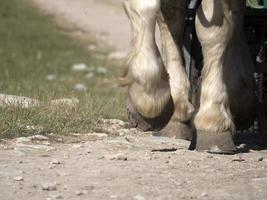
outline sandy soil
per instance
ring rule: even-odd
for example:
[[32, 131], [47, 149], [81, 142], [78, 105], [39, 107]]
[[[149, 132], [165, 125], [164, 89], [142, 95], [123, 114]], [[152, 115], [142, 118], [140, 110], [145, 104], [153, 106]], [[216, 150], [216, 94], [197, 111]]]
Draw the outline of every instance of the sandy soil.
[[[123, 200], [178, 200], [182, 199], [239, 200], [264, 200], [267, 196], [267, 150], [248, 150], [248, 152], [235, 155], [213, 155], [203, 152], [187, 151], [189, 145], [187, 141], [152, 136], [150, 133], [145, 134], [133, 129], [128, 131], [124, 122], [114, 120], [105, 122], [105, 133], [90, 133], [86, 135], [73, 134], [73, 136], [53, 139], [39, 137], [33, 138], [20, 138], [13, 140], [0, 140], [0, 200], [9, 200], [18, 199], [22, 200], [57, 199], [87, 199], [94, 200], [98, 199]], [[128, 22], [120, 6], [121, 1], [97, 0], [33, 0], [39, 7], [54, 15], [64, 18], [87, 32], [107, 41], [121, 51], [128, 48], [130, 39]], [[240, 149], [245, 147], [241, 145]], [[111, 133], [108, 137], [107, 133]]]

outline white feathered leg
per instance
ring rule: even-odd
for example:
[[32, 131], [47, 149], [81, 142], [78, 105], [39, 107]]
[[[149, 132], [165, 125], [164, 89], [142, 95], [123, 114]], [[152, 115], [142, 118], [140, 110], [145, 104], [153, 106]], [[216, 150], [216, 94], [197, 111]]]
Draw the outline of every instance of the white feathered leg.
[[[155, 35], [156, 19], [160, 10], [161, 4], [160, 0], [128, 0], [125, 4], [125, 9], [128, 15], [131, 24], [133, 35], [132, 51], [128, 62], [129, 66], [128, 77], [130, 77], [128, 93], [129, 93], [129, 100], [131, 105], [129, 111], [130, 115], [131, 115], [130, 120], [135, 120], [139, 123], [142, 117], [148, 119], [148, 125], [150, 119], [156, 118], [164, 112], [170, 104], [171, 98], [168, 76], [166, 71], [157, 46], [155, 40]], [[136, 111], [137, 115], [130, 113]]]
[[200, 101], [200, 107], [194, 119], [194, 123], [196, 130], [196, 148], [199, 150], [209, 150], [213, 152], [224, 153], [232, 153], [235, 149], [231, 133], [234, 129], [234, 125], [232, 121], [232, 117], [230, 112], [228, 95], [223, 75], [225, 53], [230, 40], [231, 40], [233, 31], [233, 19], [229, 0], [204, 0], [197, 12], [196, 27], [197, 35], [202, 46], [204, 65], [202, 72], [202, 81]]

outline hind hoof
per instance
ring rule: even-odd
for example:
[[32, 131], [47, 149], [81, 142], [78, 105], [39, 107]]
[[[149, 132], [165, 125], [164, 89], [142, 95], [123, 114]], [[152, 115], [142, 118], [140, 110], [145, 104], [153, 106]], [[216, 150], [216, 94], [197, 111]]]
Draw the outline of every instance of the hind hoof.
[[210, 153], [219, 154], [235, 154], [237, 150], [235, 145], [233, 141], [233, 137], [230, 131], [228, 131], [220, 133], [212, 133], [204, 131], [197, 131], [196, 133], [195, 144], [196, 142], [195, 149], [198, 151], [206, 151]]
[[160, 131], [160, 135], [162, 136], [169, 137], [177, 139], [182, 139], [191, 141], [190, 140], [192, 139], [192, 135], [190, 127], [186, 124], [181, 122], [175, 121], [171, 121]]
[[163, 112], [157, 117], [153, 118], [146, 118], [144, 117], [139, 113], [137, 111], [134, 107], [133, 104], [129, 98], [127, 101], [127, 113], [129, 121], [130, 127], [131, 128], [137, 128], [143, 131], [159, 131], [165, 127], [170, 120], [173, 114], [174, 110], [174, 105], [172, 99], [170, 99], [170, 100]]

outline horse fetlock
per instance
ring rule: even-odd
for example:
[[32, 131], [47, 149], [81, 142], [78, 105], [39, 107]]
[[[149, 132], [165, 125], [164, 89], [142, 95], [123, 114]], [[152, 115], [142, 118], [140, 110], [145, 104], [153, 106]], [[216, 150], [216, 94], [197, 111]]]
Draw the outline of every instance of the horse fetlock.
[[187, 100], [189, 99], [184, 98], [181, 98], [174, 100], [174, 113], [173, 118], [182, 122], [186, 122], [190, 120], [192, 117], [194, 113], [195, 109], [193, 105]]
[[227, 108], [223, 104], [219, 105], [220, 104], [216, 105], [217, 104], [209, 106], [207, 105], [200, 107], [200, 109], [196, 115], [194, 119], [194, 125], [197, 131], [198, 130], [214, 133], [219, 133], [228, 131], [232, 131], [235, 129], [233, 123], [232, 118]]
[[141, 115], [148, 118], [152, 118], [156, 117], [161, 114], [166, 107], [168, 103], [171, 99], [171, 97], [168, 83], [162, 83], [161, 87], [153, 89], [155, 90], [153, 91], [148, 91], [144, 86], [139, 84], [135, 81], [129, 88], [129, 97], [137, 110]]

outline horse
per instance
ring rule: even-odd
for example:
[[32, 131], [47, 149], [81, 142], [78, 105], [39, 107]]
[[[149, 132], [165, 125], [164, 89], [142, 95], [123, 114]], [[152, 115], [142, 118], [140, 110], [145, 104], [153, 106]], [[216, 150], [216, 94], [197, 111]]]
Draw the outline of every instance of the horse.
[[[246, 2], [242, 0], [203, 0], [197, 8], [195, 20], [195, 26], [196, 34], [201, 46], [203, 58], [203, 66], [200, 81], [200, 90], [196, 93], [192, 92], [191, 85], [185, 70], [185, 62], [182, 48], [186, 14], [187, 0], [128, 0], [123, 4], [130, 23], [133, 37], [131, 53], [127, 61], [128, 70], [125, 78], [128, 89], [127, 109], [130, 125], [145, 131], [159, 131], [167, 135], [177, 136], [192, 140], [192, 147], [199, 151], [208, 151], [212, 153], [236, 153], [236, 148], [233, 139], [237, 130], [243, 130], [249, 128], [260, 115], [261, 106], [255, 93], [254, 66], [245, 37], [243, 27]], [[157, 45], [155, 37], [156, 26], [159, 26], [161, 45]]]

